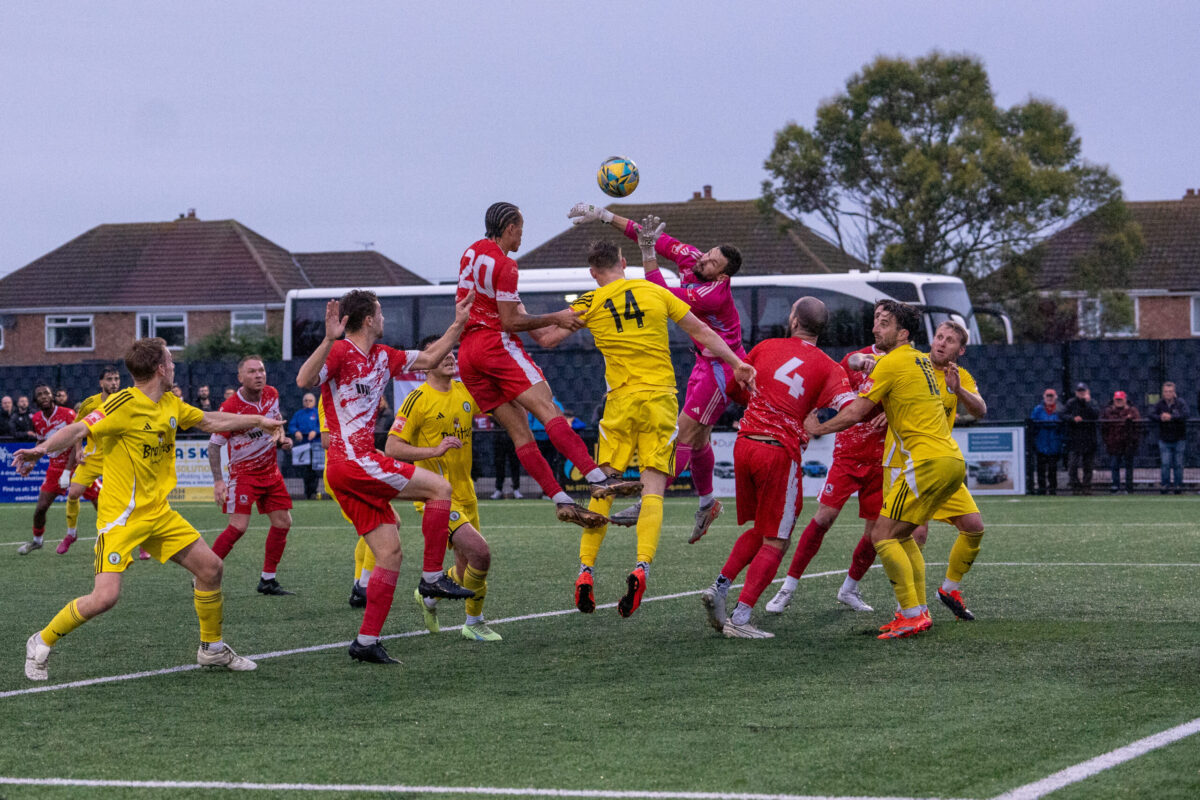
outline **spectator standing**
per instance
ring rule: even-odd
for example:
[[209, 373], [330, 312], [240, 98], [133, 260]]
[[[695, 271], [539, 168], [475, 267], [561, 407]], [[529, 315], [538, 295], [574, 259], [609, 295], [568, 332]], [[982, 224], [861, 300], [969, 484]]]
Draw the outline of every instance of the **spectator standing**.
[[68, 390], [62, 387], [58, 387], [55, 391], [54, 396], [54, 400], [56, 405], [68, 408], [72, 407], [69, 401], [69, 395]]
[[1161, 398], [1152, 409], [1151, 415], [1159, 424], [1159, 446], [1161, 469], [1161, 483], [1160, 492], [1165, 495], [1171, 488], [1172, 470], [1174, 479], [1173, 489], [1175, 494], [1182, 494], [1184, 454], [1186, 440], [1186, 421], [1189, 415], [1189, 409], [1185, 401], [1177, 396], [1175, 383], [1166, 381], [1162, 386]]
[[37, 440], [38, 436], [33, 428], [32, 413], [27, 395], [18, 396], [15, 409], [11, 417], [12, 434], [15, 438], [33, 441]]
[[1133, 492], [1133, 459], [1141, 439], [1140, 423], [1141, 417], [1137, 409], [1128, 404], [1126, 392], [1122, 391], [1115, 391], [1112, 403], [1105, 408], [1101, 416], [1101, 432], [1109, 455], [1112, 475], [1111, 494], [1120, 490], [1120, 467], [1124, 465], [1126, 472], [1126, 492]]
[[[491, 496], [493, 500], [504, 498], [522, 499], [522, 495], [519, 490], [519, 486], [521, 474], [520, 461], [511, 437], [506, 434], [492, 434], [495, 481], [495, 489]], [[511, 489], [508, 493], [503, 491], [503, 486], [506, 476], [510, 479]]]
[[235, 394], [236, 390], [232, 387], [225, 387], [223, 394], [223, 401], [231, 398]]
[[4, 395], [0, 400], [0, 437], [9, 437], [13, 436], [12, 423], [12, 416], [14, 412], [14, 404], [11, 396]]
[[1074, 396], [1065, 404], [1065, 413], [1067, 429], [1068, 467], [1070, 486], [1073, 493], [1087, 495], [1091, 493], [1095, 457], [1097, 446], [1097, 424], [1101, 413], [1095, 402], [1091, 399], [1089, 387], [1083, 382], [1077, 384]]
[[380, 396], [378, 407], [378, 413], [375, 422], [374, 432], [375, 444], [376, 449], [382, 452], [386, 446], [389, 431], [394, 420], [395, 415], [386, 399], [386, 393]]
[[302, 407], [293, 414], [289, 422], [289, 432], [294, 441], [294, 447], [300, 445], [310, 445], [309, 462], [302, 467], [301, 472], [304, 485], [304, 494], [307, 499], [316, 499], [320, 474], [316, 467], [318, 460], [316, 456], [321, 447], [319, 432], [319, 422], [315, 394], [306, 392], [302, 399]]
[[211, 390], [209, 385], [201, 385], [197, 390], [194, 405], [204, 411], [214, 411], [218, 410], [218, 406], [213, 402], [211, 395]]
[[1057, 495], [1057, 468], [1062, 449], [1062, 432], [1061, 428], [1062, 410], [1058, 404], [1058, 396], [1056, 390], [1049, 388], [1044, 391], [1042, 403], [1035, 407], [1030, 415], [1035, 435], [1036, 467], [1037, 483], [1035, 493], [1041, 495]]

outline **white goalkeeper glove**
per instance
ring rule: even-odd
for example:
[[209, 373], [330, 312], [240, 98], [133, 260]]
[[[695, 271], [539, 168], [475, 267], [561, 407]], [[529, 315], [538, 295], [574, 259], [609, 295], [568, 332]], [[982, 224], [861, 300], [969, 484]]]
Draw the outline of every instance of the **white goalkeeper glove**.
[[604, 208], [581, 202], [575, 204], [569, 211], [567, 216], [576, 225], [594, 221], [600, 221], [606, 223], [610, 223], [613, 219], [613, 213]]
[[58, 481], [60, 489], [68, 489], [71, 482], [71, 475], [68, 471], [64, 469], [60, 476]]
[[665, 224], [657, 216], [651, 215], [642, 220], [637, 237], [638, 243], [644, 263], [648, 261], [657, 259], [655, 245], [665, 228]]

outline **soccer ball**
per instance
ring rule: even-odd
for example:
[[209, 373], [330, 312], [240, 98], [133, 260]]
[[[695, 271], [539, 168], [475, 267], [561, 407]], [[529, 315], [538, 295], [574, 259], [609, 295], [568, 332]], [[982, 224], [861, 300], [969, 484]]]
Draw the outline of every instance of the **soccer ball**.
[[602, 191], [606, 194], [613, 197], [625, 197], [632, 193], [637, 187], [639, 180], [639, 173], [636, 164], [628, 158], [614, 156], [605, 160], [600, 167], [597, 174], [597, 181]]

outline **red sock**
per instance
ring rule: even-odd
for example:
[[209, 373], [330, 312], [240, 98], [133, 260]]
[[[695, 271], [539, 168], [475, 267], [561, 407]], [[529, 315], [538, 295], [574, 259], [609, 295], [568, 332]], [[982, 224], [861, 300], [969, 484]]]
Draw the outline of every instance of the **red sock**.
[[800, 538], [788, 571], [788, 576], [797, 579], [801, 577], [810, 562], [821, 546], [825, 534], [829, 528], [820, 525], [814, 517], [805, 528]]
[[371, 575], [367, 590], [367, 602], [360, 631], [361, 635], [378, 637], [391, 609], [398, 576], [398, 572], [377, 566]]
[[713, 476], [715, 464], [715, 456], [710, 445], [706, 444], [704, 448], [693, 451], [691, 462], [692, 481], [696, 491], [697, 495], [707, 495], [713, 493]]
[[451, 506], [451, 500], [431, 500], [425, 502], [422, 520], [422, 533], [424, 540], [423, 571], [429, 572], [442, 571], [449, 533], [448, 529]]
[[285, 548], [289, 528], [282, 528], [271, 526], [268, 532], [265, 545], [263, 572], [272, 573], [276, 572]]
[[686, 444], [677, 444], [675, 451], [675, 474], [672, 478], [672, 483], [681, 474], [687, 470], [692, 458], [693, 451], [690, 445]]
[[232, 549], [235, 543], [244, 535], [245, 531], [236, 529], [233, 525], [229, 525], [217, 538], [211, 548], [223, 561]]
[[874, 562], [876, 556], [876, 552], [868, 534], [864, 534], [858, 543], [852, 555], [852, 561], [848, 573], [849, 577], [857, 581], [861, 580]]
[[565, 417], [559, 415], [545, 424], [545, 429], [551, 442], [558, 451], [585, 474], [585, 475], [598, 467], [590, 455], [587, 446], [580, 437], [570, 426]]
[[537, 446], [536, 442], [530, 442], [516, 449], [516, 454], [523, 468], [537, 483], [541, 489], [542, 493], [549, 497], [553, 497], [563, 490], [554, 478], [553, 471]]
[[767, 546], [761, 546], [750, 563], [745, 583], [737, 601], [753, 607], [762, 592], [774, 579], [783, 556], [783, 550]]
[[43, 537], [45, 529], [44, 527], [36, 527], [36, 526], [32, 528], [33, 536], [36, 537]]
[[721, 571], [722, 575], [731, 581], [735, 580], [742, 570], [755, 556], [762, 544], [764, 538], [752, 527], [743, 533], [736, 541], [727, 561]]

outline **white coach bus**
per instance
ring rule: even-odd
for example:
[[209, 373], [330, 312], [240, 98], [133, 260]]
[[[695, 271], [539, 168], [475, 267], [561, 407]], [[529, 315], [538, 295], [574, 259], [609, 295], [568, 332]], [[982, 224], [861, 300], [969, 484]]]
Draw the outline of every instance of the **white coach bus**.
[[[820, 344], [833, 348], [861, 347], [872, 341], [873, 304], [882, 299], [894, 299], [922, 308], [925, 331], [918, 343], [927, 343], [939, 323], [952, 318], [969, 328], [974, 343], [980, 341], [976, 313], [986, 313], [973, 308], [963, 280], [946, 275], [869, 271], [854, 271], [843, 274], [736, 275], [733, 279], [733, 293], [740, 316], [746, 350], [762, 339], [787, 335], [786, 323], [791, 305], [801, 296], [812, 295], [825, 302], [831, 313], [830, 325]], [[453, 319], [455, 284], [368, 287], [377, 294], [387, 322], [383, 342], [397, 348], [412, 348], [429, 335], [441, 335]], [[283, 359], [304, 358], [314, 350], [324, 336], [324, 307], [329, 299], [341, 296], [348, 288], [295, 289], [287, 293], [283, 333]], [[539, 314], [557, 310], [595, 286], [586, 268], [524, 270], [520, 277], [520, 297], [530, 314]], [[560, 344], [560, 349], [591, 347], [590, 336], [584, 330]], [[672, 345], [687, 346], [688, 339], [677, 327], [671, 326]], [[1012, 340], [1011, 323], [1003, 315], [997, 314], [1009, 344]], [[679, 286], [678, 276], [668, 270], [662, 270], [669, 285]], [[627, 277], [644, 277], [641, 268], [628, 267]], [[526, 345], [532, 350], [537, 347], [525, 336]]]

